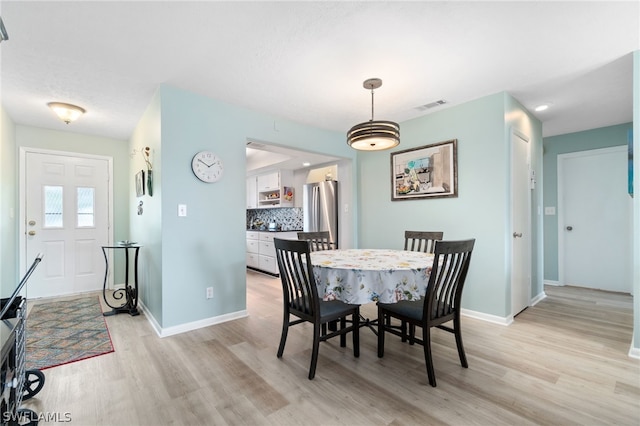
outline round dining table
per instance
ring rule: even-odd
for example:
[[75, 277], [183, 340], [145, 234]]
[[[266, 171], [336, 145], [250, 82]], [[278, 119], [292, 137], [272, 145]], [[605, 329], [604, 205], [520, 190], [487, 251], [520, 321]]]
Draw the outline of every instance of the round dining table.
[[416, 300], [425, 294], [434, 258], [433, 254], [412, 251], [385, 249], [341, 249], [311, 252], [311, 259], [314, 274], [319, 294], [325, 301], [334, 300], [340, 300], [347, 303], [360, 305], [372, 302], [393, 303], [403, 300]]

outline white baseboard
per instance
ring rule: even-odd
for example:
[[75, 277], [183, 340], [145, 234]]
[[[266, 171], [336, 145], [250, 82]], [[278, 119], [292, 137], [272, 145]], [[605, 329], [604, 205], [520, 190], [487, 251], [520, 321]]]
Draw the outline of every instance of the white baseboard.
[[504, 326], [510, 325], [513, 321], [513, 316], [505, 317], [501, 317], [493, 315], [471, 310], [465, 309], [461, 309], [461, 315], [501, 325], [506, 325]]
[[636, 348], [634, 342], [634, 340], [636, 339], [632, 338], [631, 346], [628, 355], [629, 357], [637, 359], [640, 359], [640, 348]]
[[547, 297], [546, 293], [543, 291], [534, 297], [531, 301], [530, 306], [534, 306], [538, 303], [543, 300]]
[[565, 285], [559, 282], [560, 281], [549, 280], [544, 280], [543, 283], [544, 285], [557, 286], [562, 286]]
[[248, 312], [244, 310], [191, 322], [172, 327], [162, 328], [154, 317], [150, 313], [143, 303], [139, 302], [139, 306], [145, 315], [145, 316], [158, 336], [162, 338], [182, 333], [233, 320], [246, 317], [248, 316]]

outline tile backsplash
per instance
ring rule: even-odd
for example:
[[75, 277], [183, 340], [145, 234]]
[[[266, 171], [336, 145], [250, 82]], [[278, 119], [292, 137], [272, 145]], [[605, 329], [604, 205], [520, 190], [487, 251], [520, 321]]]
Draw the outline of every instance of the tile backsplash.
[[280, 226], [282, 231], [288, 231], [303, 230], [303, 208], [272, 208], [250, 209], [246, 209], [246, 219], [247, 229], [251, 229], [253, 224], [257, 221], [263, 221], [265, 226], [273, 222]]

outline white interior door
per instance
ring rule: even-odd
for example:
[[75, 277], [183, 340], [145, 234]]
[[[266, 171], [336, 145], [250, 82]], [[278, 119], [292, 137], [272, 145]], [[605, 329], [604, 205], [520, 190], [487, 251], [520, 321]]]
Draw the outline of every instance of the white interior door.
[[29, 281], [27, 293], [28, 298], [59, 296], [102, 289], [106, 264], [100, 247], [109, 243], [109, 161], [105, 159], [79, 157], [46, 153], [26, 152], [25, 157], [25, 243], [27, 264], [40, 252], [45, 255], [38, 271], [38, 279]]
[[513, 317], [529, 306], [531, 297], [531, 227], [530, 215], [531, 207], [529, 143], [525, 136], [512, 132], [511, 143], [511, 217], [512, 227], [510, 236], [512, 241], [511, 262], [512, 269], [511, 282], [512, 308], [511, 310]]
[[627, 146], [616, 147], [559, 155], [558, 159], [559, 279], [562, 284], [620, 292], [631, 293], [631, 199], [627, 193]]

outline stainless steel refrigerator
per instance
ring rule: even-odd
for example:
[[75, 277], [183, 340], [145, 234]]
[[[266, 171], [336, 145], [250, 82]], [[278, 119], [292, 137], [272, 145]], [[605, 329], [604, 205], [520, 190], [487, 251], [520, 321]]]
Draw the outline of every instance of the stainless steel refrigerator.
[[338, 248], [338, 181], [323, 181], [303, 185], [303, 226], [305, 232], [329, 231], [329, 238], [334, 248]]

